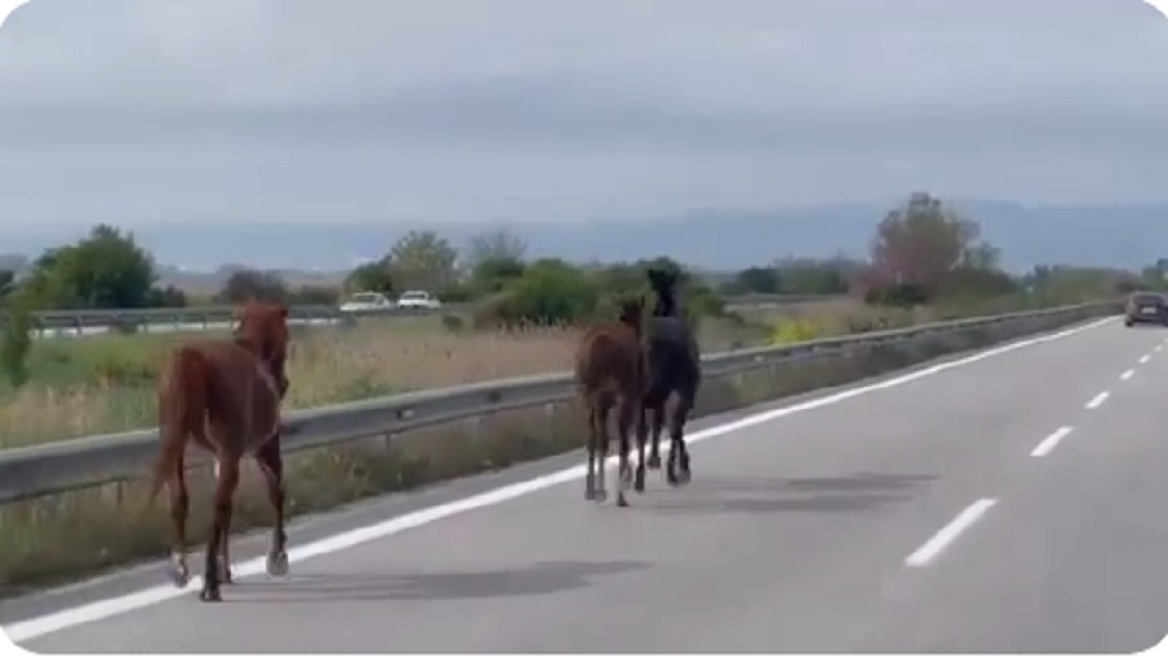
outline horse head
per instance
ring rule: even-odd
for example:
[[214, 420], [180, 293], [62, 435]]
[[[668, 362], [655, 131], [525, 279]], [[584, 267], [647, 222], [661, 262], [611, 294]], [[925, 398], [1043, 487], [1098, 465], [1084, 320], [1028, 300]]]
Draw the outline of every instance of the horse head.
[[641, 330], [645, 301], [643, 297], [637, 296], [638, 297], [625, 299], [620, 302], [620, 311], [617, 319], [622, 323], [631, 327], [639, 334]]
[[677, 272], [668, 269], [648, 268], [647, 275], [650, 286], [657, 298], [655, 313], [660, 316], [672, 316], [676, 314], [676, 306], [675, 289], [678, 278]]
[[279, 385], [281, 398], [286, 392], [289, 384], [285, 369], [290, 334], [287, 321], [288, 315], [288, 308], [280, 303], [256, 301], [249, 301], [237, 309], [236, 314], [238, 324], [235, 330], [235, 341], [257, 355], [266, 366]]

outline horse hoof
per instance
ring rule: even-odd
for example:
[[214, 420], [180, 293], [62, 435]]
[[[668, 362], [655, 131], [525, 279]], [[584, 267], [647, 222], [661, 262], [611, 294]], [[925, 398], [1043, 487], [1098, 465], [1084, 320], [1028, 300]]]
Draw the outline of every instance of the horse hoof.
[[277, 553], [269, 554], [266, 564], [267, 573], [271, 576], [278, 577], [282, 577], [287, 575], [289, 571], [289, 561], [286, 551]]
[[678, 474], [678, 480], [681, 485], [689, 484], [692, 479], [692, 474], [690, 469], [686, 468], [682, 468]]
[[648, 469], [656, 470], [661, 468], [661, 459], [659, 454], [654, 454], [649, 456], [647, 463]]
[[644, 470], [638, 470], [635, 475], [634, 482], [634, 489], [639, 493], [644, 493], [645, 489], [645, 474]]
[[675, 487], [681, 485], [678, 474], [678, 469], [675, 462], [671, 459], [666, 468], [666, 479], [669, 485]]
[[204, 602], [213, 603], [222, 602], [221, 594], [219, 590], [204, 587], [200, 594], [200, 600]]
[[628, 507], [629, 503], [623, 494], [618, 496], [616, 505], [619, 507]]
[[186, 569], [176, 566], [169, 568], [168, 574], [173, 584], [180, 589], [185, 588], [189, 582], [190, 577], [189, 573]]

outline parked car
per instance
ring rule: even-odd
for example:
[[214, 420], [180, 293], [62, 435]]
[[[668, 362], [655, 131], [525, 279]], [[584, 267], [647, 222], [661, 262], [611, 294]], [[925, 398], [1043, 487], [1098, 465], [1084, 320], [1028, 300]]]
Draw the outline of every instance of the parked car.
[[1136, 292], [1129, 296], [1125, 313], [1125, 326], [1130, 327], [1137, 323], [1153, 323], [1168, 326], [1168, 297], [1163, 294], [1154, 292]]
[[391, 309], [394, 308], [394, 302], [385, 295], [377, 292], [360, 292], [352, 295], [339, 306], [340, 312], [359, 312], [375, 310]]
[[405, 309], [422, 309], [435, 310], [441, 308], [442, 304], [439, 300], [427, 292], [415, 290], [404, 292], [397, 300], [397, 307]]

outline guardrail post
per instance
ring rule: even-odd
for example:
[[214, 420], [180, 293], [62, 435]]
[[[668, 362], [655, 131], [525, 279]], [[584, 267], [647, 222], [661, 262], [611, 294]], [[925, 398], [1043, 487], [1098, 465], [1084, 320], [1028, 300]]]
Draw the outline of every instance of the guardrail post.
[[78, 336], [83, 336], [83, 320], [79, 317], [75, 317], [73, 320], [75, 331]]

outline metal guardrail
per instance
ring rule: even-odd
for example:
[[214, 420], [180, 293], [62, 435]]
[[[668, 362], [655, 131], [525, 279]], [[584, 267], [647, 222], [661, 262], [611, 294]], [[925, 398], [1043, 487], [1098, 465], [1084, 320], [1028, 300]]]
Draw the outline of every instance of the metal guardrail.
[[[101, 310], [62, 310], [33, 312], [33, 331], [42, 336], [49, 334], [76, 336], [112, 331], [147, 332], [200, 331], [229, 328], [233, 320], [234, 306], [225, 305], [197, 307]], [[454, 303], [435, 309], [413, 308], [388, 308], [341, 312], [338, 307], [329, 305], [298, 305], [290, 307], [289, 321], [293, 325], [333, 325], [347, 318], [427, 316], [464, 313], [473, 309], [473, 303]], [[834, 295], [784, 295], [750, 294], [727, 299], [728, 308], [767, 307], [834, 298], [839, 297]], [[7, 321], [7, 313], [0, 313], [0, 326]]]
[[[285, 451], [293, 452], [395, 433], [500, 411], [566, 401], [573, 397], [576, 389], [571, 374], [567, 372], [498, 380], [449, 388], [421, 391], [315, 409], [295, 411], [285, 414], [283, 438]], [[33, 447], [0, 450], [0, 504], [138, 478], [145, 474], [156, 455], [159, 437], [155, 429], [66, 440]], [[1115, 302], [1086, 304], [937, 323], [773, 347], [763, 347], [704, 356], [703, 367], [707, 376], [718, 377], [800, 360], [842, 354], [852, 350], [950, 332], [1015, 323], [1041, 330], [1049, 319], [1079, 320], [1108, 313], [1107, 308], [1119, 311]], [[207, 455], [192, 451], [189, 458], [193, 466], [206, 461]]]

